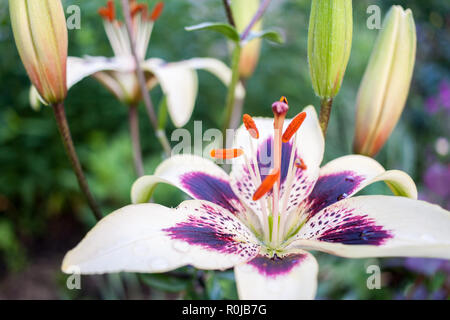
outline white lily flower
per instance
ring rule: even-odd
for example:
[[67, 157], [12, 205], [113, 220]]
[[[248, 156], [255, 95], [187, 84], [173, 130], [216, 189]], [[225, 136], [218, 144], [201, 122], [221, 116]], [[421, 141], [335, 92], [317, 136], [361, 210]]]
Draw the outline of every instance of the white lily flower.
[[[193, 111], [198, 91], [198, 80], [196, 70], [206, 70], [213, 74], [227, 86], [231, 80], [231, 71], [224, 63], [219, 60], [208, 58], [198, 58], [170, 63], [158, 58], [145, 59], [154, 23], [162, 13], [163, 2], [158, 3], [150, 15], [145, 4], [139, 4], [135, 1], [130, 1], [130, 7], [136, 45], [136, 50], [147, 79], [147, 86], [149, 91], [159, 83], [162, 90], [167, 97], [168, 112], [175, 126], [182, 127], [189, 121]], [[104, 57], [69, 57], [67, 63], [67, 87], [70, 88], [86, 77], [91, 76], [97, 80], [126, 105], [137, 105], [141, 100], [141, 93], [137, 77], [135, 73], [135, 65], [130, 45], [130, 41], [125, 25], [116, 20], [114, 1], [109, 0], [105, 8], [100, 8], [99, 13], [104, 20], [105, 30], [114, 53], [114, 57], [110, 58]], [[37, 97], [33, 88], [31, 95], [33, 108], [36, 108]], [[243, 97], [246, 92], [240, 83], [236, 95]]]
[[[365, 156], [351, 155], [336, 159], [320, 168], [324, 152], [324, 141], [315, 110], [311, 105], [291, 121], [283, 119], [287, 110], [287, 101], [283, 100], [273, 105], [275, 119], [244, 117], [245, 125], [238, 129], [233, 150], [214, 150], [211, 155], [216, 158], [235, 158], [230, 175], [210, 160], [192, 155], [175, 156], [163, 162], [152, 176], [146, 176], [137, 180], [132, 189], [132, 204], [111, 214], [98, 223], [74, 249], [68, 252], [63, 262], [62, 271], [69, 272], [74, 265], [84, 274], [96, 274], [112, 272], [138, 272], [151, 273], [166, 272], [185, 265], [211, 270], [222, 270], [234, 267], [240, 299], [311, 299], [316, 296], [318, 265], [313, 255], [306, 251], [312, 249], [350, 258], [401, 256], [450, 258], [450, 213], [437, 206], [418, 200], [416, 186], [408, 174], [396, 170], [386, 171], [378, 162]], [[136, 204], [148, 202], [158, 182], [174, 185], [196, 200], [185, 201], [174, 209], [154, 204]], [[396, 196], [352, 196], [367, 186], [378, 181], [386, 182]]]

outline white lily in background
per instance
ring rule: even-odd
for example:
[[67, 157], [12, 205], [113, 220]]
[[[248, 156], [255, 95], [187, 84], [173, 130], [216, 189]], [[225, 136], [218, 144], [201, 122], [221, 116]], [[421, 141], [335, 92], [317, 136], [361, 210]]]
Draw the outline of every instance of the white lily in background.
[[[141, 65], [147, 77], [147, 84], [149, 91], [159, 84], [167, 100], [168, 112], [175, 126], [182, 127], [189, 121], [194, 108], [198, 90], [198, 80], [196, 70], [205, 70], [215, 75], [226, 85], [231, 81], [231, 70], [220, 60], [209, 58], [196, 58], [188, 60], [168, 63], [158, 57], [145, 60], [154, 23], [159, 17], [163, 8], [163, 2], [157, 3], [151, 14], [149, 13], [145, 4], [139, 4], [134, 0], [130, 0], [130, 7], [138, 56], [142, 61]], [[135, 66], [130, 45], [130, 41], [125, 24], [117, 20], [116, 17], [114, 1], [109, 0], [106, 7], [100, 8], [99, 13], [104, 21], [105, 30], [115, 56], [111, 58], [103, 57], [69, 57], [67, 63], [67, 87], [70, 88], [86, 77], [91, 76], [100, 82], [122, 102], [129, 106], [137, 105], [141, 100], [141, 94], [137, 77], [135, 73]], [[33, 88], [30, 94], [32, 106], [36, 107], [38, 96], [37, 91]], [[237, 87], [236, 96], [243, 98], [245, 91], [241, 84]]]
[[[75, 248], [66, 254], [61, 270], [69, 273], [75, 266], [83, 274], [122, 272], [162, 273], [187, 265], [202, 269], [221, 270], [234, 267], [239, 297], [243, 299], [311, 299], [316, 296], [318, 264], [308, 248], [350, 258], [401, 256], [450, 258], [450, 213], [437, 206], [418, 200], [415, 184], [407, 174], [398, 170], [387, 171], [373, 159], [358, 155], [345, 156], [320, 167], [324, 152], [324, 141], [315, 110], [311, 105], [292, 120], [284, 120], [288, 107], [286, 99], [273, 104], [275, 119], [244, 116], [244, 124], [235, 135], [234, 150], [215, 150], [210, 154], [215, 158], [234, 158], [230, 176], [211, 160], [191, 155], [175, 156], [163, 162], [152, 176], [146, 176], [137, 180], [132, 189], [132, 204], [111, 214], [98, 223]], [[158, 183], [167, 183], [179, 188], [196, 200], [185, 201], [174, 209], [155, 204], [136, 204], [148, 201]], [[378, 181], [386, 182], [396, 196], [352, 196], [367, 186]]]

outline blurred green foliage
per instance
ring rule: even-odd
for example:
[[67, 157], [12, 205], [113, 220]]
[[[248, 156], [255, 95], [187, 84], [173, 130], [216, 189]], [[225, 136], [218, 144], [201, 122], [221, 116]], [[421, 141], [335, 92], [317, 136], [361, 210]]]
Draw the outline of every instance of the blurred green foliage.
[[[28, 102], [29, 81], [16, 51], [9, 23], [7, 1], [0, 1], [0, 281], [31, 266], [35, 256], [49, 257], [58, 266], [66, 249], [70, 249], [94, 223], [63, 150], [51, 110], [45, 107], [39, 112], [32, 111]], [[401, 121], [387, 145], [377, 158], [386, 168], [406, 170], [420, 186], [426, 165], [426, 152], [448, 164], [448, 156], [437, 156], [433, 148], [436, 138], [449, 136], [448, 117], [432, 116], [425, 111], [425, 99], [436, 94], [441, 81], [450, 77], [450, 2], [438, 0], [419, 1], [354, 0], [354, 40], [350, 61], [340, 93], [336, 99], [328, 135], [325, 161], [351, 153], [354, 122], [354, 104], [357, 90], [378, 31], [366, 28], [367, 8], [369, 4], [379, 4], [384, 15], [391, 4], [400, 4], [413, 10], [418, 30], [418, 56], [411, 93]], [[75, 143], [93, 191], [106, 213], [130, 203], [129, 190], [135, 178], [129, 139], [126, 108], [94, 80], [87, 79], [70, 90], [66, 104], [68, 117]], [[258, 69], [247, 84], [246, 112], [256, 116], [271, 116], [270, 103], [283, 95], [287, 96], [291, 106], [290, 117], [309, 104], [319, 106], [310, 83], [307, 61], [307, 33], [310, 5], [308, 0], [273, 1], [264, 19], [265, 26], [279, 30], [287, 41], [284, 45], [264, 44]], [[174, 61], [195, 57], [216, 57], [229, 64], [229, 47], [224, 37], [212, 32], [185, 32], [184, 27], [207, 21], [226, 21], [220, 0], [166, 0], [164, 13], [155, 25], [148, 55]], [[390, 299], [414, 283], [416, 275], [403, 271], [404, 281], [397, 283], [388, 282], [381, 290], [366, 290], [368, 260], [347, 260], [320, 254], [319, 261], [321, 266], [319, 298], [375, 299]], [[230, 299], [237, 297], [232, 272], [203, 272], [183, 267], [181, 279], [175, 275], [142, 275], [139, 280], [152, 288], [150, 297]], [[105, 1], [63, 0], [65, 7], [75, 3], [82, 8], [82, 29], [69, 31], [69, 54], [73, 56], [95, 55], [112, 56], [97, 10]], [[193, 129], [193, 120], [202, 120], [204, 130], [221, 126], [226, 90], [209, 74], [201, 73], [199, 95], [195, 111], [187, 129]], [[140, 121], [146, 172], [150, 174], [162, 159], [162, 153], [149, 124], [145, 110], [140, 108]], [[75, 225], [75, 234], [67, 239], [62, 231], [60, 239], [53, 237], [55, 254], [51, 255], [47, 246], [39, 246], [40, 241], [55, 231], [48, 221], [66, 220]], [[173, 188], [160, 186], [155, 195], [155, 202], [174, 207], [186, 197]], [[86, 294], [67, 292], [58, 267], [54, 268], [54, 277], [59, 285], [59, 298], [87, 298]], [[105, 290], [97, 294], [98, 286], [93, 286], [90, 295], [111, 298], [121, 297]], [[388, 191], [381, 184], [371, 188], [370, 193], [383, 193]], [[152, 96], [156, 106], [161, 101], [161, 93], [157, 89]], [[442, 285], [438, 280], [430, 289], [435, 290]], [[173, 127], [169, 120], [167, 131], [169, 135]], [[135, 279], [126, 281], [127, 285], [135, 283]], [[107, 288], [115, 288], [110, 280]]]

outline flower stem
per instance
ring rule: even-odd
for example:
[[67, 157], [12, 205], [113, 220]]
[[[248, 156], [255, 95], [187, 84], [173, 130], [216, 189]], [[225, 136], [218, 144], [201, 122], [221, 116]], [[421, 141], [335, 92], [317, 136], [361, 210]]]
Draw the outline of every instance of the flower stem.
[[269, 5], [271, 1], [272, 0], [264, 0], [261, 4], [258, 10], [252, 19], [249, 24], [244, 31], [241, 36], [241, 39], [242, 41], [246, 39], [249, 35], [254, 25], [261, 19]]
[[171, 156], [171, 149], [170, 144], [166, 135], [163, 130], [158, 130], [158, 122], [156, 114], [151, 98], [150, 94], [147, 89], [145, 76], [142, 68], [140, 62], [140, 60], [136, 51], [136, 42], [134, 36], [129, 3], [128, 0], [122, 0], [122, 5], [123, 13], [126, 23], [126, 27], [129, 39], [130, 39], [130, 45], [132, 53], [136, 66], [136, 73], [138, 80], [141, 92], [142, 97], [152, 126], [162, 146], [167, 157]]
[[239, 44], [235, 44], [235, 47], [232, 54], [232, 64], [231, 68], [232, 72], [232, 76], [231, 81], [228, 87], [227, 99], [226, 100], [225, 110], [226, 114], [224, 124], [222, 130], [224, 141], [226, 141], [226, 131], [230, 126], [230, 121], [231, 121], [235, 105], [235, 94], [237, 85], [239, 81], [239, 68], [241, 52], [241, 48]]
[[80, 188], [84, 194], [93, 213], [96, 219], [99, 220], [103, 218], [103, 216], [100, 210], [91, 193], [88, 185], [75, 149], [67, 120], [63, 103], [59, 103], [52, 106], [54, 111], [55, 116], [59, 131], [61, 135], [64, 146], [67, 154], [69, 158], [79, 184]]
[[321, 102], [321, 106], [319, 118], [319, 122], [325, 139], [326, 136], [327, 130], [330, 117], [332, 108], [333, 100], [332, 98], [322, 98]]
[[223, 0], [224, 5], [228, 21], [233, 27], [237, 27], [236, 26], [233, 16], [231, 8], [229, 2], [231, 0]]
[[133, 156], [136, 173], [140, 177], [144, 175], [144, 169], [142, 157], [140, 138], [139, 130], [139, 126], [138, 109], [136, 105], [129, 105], [129, 124], [131, 140], [132, 140]]

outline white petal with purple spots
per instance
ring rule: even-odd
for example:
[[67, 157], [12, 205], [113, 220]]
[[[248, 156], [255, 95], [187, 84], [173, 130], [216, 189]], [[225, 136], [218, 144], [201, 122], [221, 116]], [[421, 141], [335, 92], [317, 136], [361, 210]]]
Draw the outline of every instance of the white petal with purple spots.
[[250, 260], [259, 253], [260, 247], [257, 240], [244, 224], [239, 221], [234, 215], [221, 207], [205, 201], [192, 200], [183, 202], [176, 210], [153, 204], [132, 205], [121, 209], [109, 215], [100, 221], [73, 250], [69, 251], [64, 260], [62, 269], [67, 272], [74, 266], [78, 267], [82, 274], [93, 274], [113, 272], [166, 272], [185, 265], [191, 265], [203, 269], [226, 269]]
[[401, 195], [413, 198], [417, 198], [417, 191], [414, 183], [410, 177], [405, 173], [397, 170], [387, 171], [376, 161], [368, 157], [357, 155], [350, 155], [333, 160], [321, 168], [319, 178], [314, 188], [302, 205], [302, 211], [309, 218], [328, 206], [355, 194], [370, 184], [380, 181], [384, 181], [392, 188], [396, 195]]
[[306, 222], [297, 235], [295, 240], [289, 247], [318, 250], [345, 257], [371, 257], [402, 256], [450, 258], [450, 213], [436, 205], [403, 197], [387, 196], [360, 196], [343, 200], [325, 208]]
[[191, 155], [174, 156], [162, 163], [156, 170], [154, 175], [141, 177], [133, 184], [131, 195], [133, 203], [144, 203], [149, 201], [155, 188], [158, 183], [165, 183], [173, 185], [184, 191], [194, 199], [210, 201], [221, 206], [234, 213], [243, 212], [244, 210], [238, 198], [234, 193], [229, 183], [229, 176], [225, 171], [211, 161], [202, 157]]

